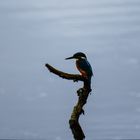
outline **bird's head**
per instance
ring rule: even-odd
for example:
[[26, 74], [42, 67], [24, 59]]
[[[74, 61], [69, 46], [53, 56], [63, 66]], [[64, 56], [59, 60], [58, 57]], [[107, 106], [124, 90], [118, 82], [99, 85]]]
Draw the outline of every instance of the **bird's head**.
[[77, 52], [79, 53], [76, 53], [71, 57], [66, 58], [66, 60], [71, 59], [86, 59], [87, 58], [85, 54], [81, 52]]

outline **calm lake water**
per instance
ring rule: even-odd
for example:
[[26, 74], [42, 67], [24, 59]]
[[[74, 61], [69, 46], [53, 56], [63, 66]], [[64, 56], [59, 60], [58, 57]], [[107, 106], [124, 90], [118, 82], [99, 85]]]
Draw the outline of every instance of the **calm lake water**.
[[44, 64], [49, 63], [64, 71], [72, 73], [77, 73], [75, 66], [74, 61], [65, 61], [64, 59], [76, 52], [81, 51], [86, 53], [91, 64], [95, 75], [92, 81], [92, 85], [93, 91], [85, 107], [86, 115], [80, 117], [80, 122], [84, 130], [86, 136], [86, 140], [104, 140], [136, 139], [140, 138], [140, 73], [139, 75], [140, 67], [140, 1], [138, 0], [66, 0], [0, 0], [0, 90], [0, 138], [33, 139], [60, 140], [72, 140], [72, 135], [68, 123], [69, 118], [73, 107], [77, 100], [76, 90], [81, 87], [81, 83], [74, 83], [70, 81], [63, 80], [51, 74], [45, 69]]

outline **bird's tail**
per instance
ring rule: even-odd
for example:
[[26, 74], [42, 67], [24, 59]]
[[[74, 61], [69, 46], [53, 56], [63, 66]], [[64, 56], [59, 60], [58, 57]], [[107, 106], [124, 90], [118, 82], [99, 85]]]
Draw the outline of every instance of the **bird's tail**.
[[87, 79], [86, 84], [87, 82], [87, 87], [90, 93], [92, 91], [91, 86], [91, 77], [90, 75]]

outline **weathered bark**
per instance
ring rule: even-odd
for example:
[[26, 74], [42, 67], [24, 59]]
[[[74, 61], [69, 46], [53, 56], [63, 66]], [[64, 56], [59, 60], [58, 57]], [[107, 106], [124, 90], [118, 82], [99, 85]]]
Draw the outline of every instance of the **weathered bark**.
[[86, 104], [88, 96], [91, 91], [90, 86], [90, 79], [87, 79], [81, 75], [77, 74], [69, 74], [58, 70], [51, 66], [52, 65], [46, 64], [45, 66], [47, 67], [49, 71], [65, 79], [76, 81], [83, 81], [83, 88], [80, 88], [77, 92], [78, 98], [79, 96], [77, 104], [74, 106], [73, 111], [71, 115], [71, 117], [69, 121], [69, 124], [75, 140], [83, 140], [85, 137], [84, 133], [79, 123], [79, 118], [82, 113], [84, 114], [83, 106]]

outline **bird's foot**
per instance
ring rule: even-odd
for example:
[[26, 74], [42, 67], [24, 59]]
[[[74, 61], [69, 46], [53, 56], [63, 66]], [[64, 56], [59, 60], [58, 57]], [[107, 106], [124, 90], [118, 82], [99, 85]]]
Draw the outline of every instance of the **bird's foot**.
[[78, 80], [76, 79], [74, 79], [73, 82], [78, 82]]

